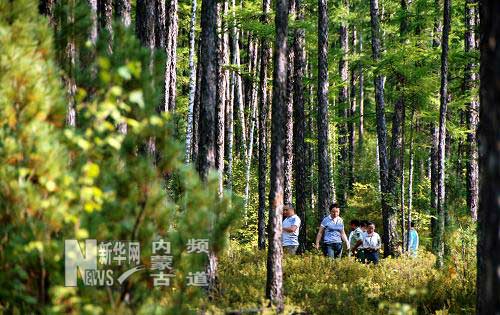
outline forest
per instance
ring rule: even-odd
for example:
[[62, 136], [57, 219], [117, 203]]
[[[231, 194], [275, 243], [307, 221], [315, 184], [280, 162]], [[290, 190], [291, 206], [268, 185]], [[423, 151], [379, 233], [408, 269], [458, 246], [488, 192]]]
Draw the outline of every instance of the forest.
[[13, 0], [0, 0], [0, 314], [500, 314], [500, 19], [500, 2], [494, 0]]

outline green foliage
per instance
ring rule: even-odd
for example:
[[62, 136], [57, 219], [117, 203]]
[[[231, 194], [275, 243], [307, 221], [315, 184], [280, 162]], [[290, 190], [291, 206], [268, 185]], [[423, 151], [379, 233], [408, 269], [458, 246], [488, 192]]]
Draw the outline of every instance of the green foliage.
[[[117, 28], [114, 34], [113, 55], [106, 54], [107, 45], [98, 44], [97, 58], [88, 67], [95, 67], [99, 75], [89, 83], [84, 75], [76, 81], [80, 87], [76, 94], [77, 128], [64, 127], [66, 102], [54, 58], [50, 31], [44, 19], [37, 16], [34, 1], [22, 0], [13, 5], [5, 2], [0, 3], [0, 40], [2, 51], [0, 62], [0, 178], [0, 223], [0, 273], [0, 313], [95, 314], [115, 313], [120, 314], [193, 314], [207, 298], [199, 288], [186, 286], [186, 275], [190, 272], [203, 271], [207, 262], [206, 255], [186, 254], [186, 246], [188, 238], [207, 238], [213, 253], [221, 253], [226, 244], [228, 231], [239, 216], [237, 199], [231, 200], [228, 193], [219, 196], [216, 176], [210, 176], [206, 183], [201, 182], [194, 170], [182, 163], [183, 147], [174, 137], [172, 118], [167, 114], [158, 114], [155, 109], [158, 96], [151, 88], [157, 74], [148, 70], [150, 55], [127, 30]], [[130, 278], [124, 287], [99, 288], [84, 287], [80, 282], [76, 288], [64, 287], [64, 239], [133, 240], [141, 242], [141, 263], [150, 266], [151, 242], [160, 237], [171, 241], [175, 276], [169, 289], [152, 288], [151, 280], [146, 273]], [[148, 151], [153, 142], [156, 153], [153, 157]], [[173, 195], [164, 188], [177, 186]]]
[[74, 213], [72, 205], [76, 202], [76, 196], [70, 193], [76, 189], [72, 172], [66, 169], [69, 162], [67, 149], [64, 144], [61, 129], [64, 119], [65, 108], [58, 76], [58, 71], [53, 62], [50, 31], [36, 14], [36, 8], [29, 1], [19, 1], [15, 10], [11, 10], [11, 5], [4, 1], [0, 5], [0, 83], [0, 220], [2, 227], [0, 231], [0, 295], [5, 303], [0, 309], [4, 307], [27, 311], [46, 301], [46, 293], [43, 280], [47, 270], [57, 270], [62, 254], [60, 242], [56, 242], [58, 234], [71, 229], [72, 223], [70, 217]]
[[[385, 259], [377, 266], [363, 265], [348, 258], [333, 260], [311, 253], [301, 256], [286, 256], [284, 260], [284, 293], [288, 307], [295, 311], [304, 311], [314, 314], [330, 314], [334, 313], [351, 314], [432, 314], [442, 309], [455, 314], [469, 314], [474, 311], [474, 295], [475, 267], [469, 264], [471, 259], [463, 260], [457, 259], [455, 264], [441, 272], [434, 269], [435, 257], [427, 252], [420, 252], [418, 258], [403, 257], [395, 259]], [[265, 301], [262, 288], [265, 284], [265, 271], [266, 257], [265, 252], [234, 248], [221, 260], [221, 280], [223, 284], [222, 295], [214, 302], [221, 310], [254, 309]]]

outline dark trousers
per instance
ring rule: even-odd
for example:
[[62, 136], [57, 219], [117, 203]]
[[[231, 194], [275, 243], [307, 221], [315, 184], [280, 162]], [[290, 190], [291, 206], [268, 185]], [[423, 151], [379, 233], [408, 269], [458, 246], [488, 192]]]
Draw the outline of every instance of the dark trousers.
[[369, 263], [378, 264], [379, 260], [379, 255], [378, 251], [369, 251], [365, 250], [365, 256], [367, 263]]
[[293, 245], [289, 245], [287, 246], [283, 246], [284, 253], [293, 255], [297, 255], [296, 254], [298, 248], [298, 245], [294, 246]]
[[365, 253], [364, 249], [358, 249], [356, 255], [356, 259], [362, 263], [365, 263]]
[[324, 246], [325, 250], [324, 252], [326, 256], [333, 258], [341, 258], [342, 254], [342, 243], [325, 243]]

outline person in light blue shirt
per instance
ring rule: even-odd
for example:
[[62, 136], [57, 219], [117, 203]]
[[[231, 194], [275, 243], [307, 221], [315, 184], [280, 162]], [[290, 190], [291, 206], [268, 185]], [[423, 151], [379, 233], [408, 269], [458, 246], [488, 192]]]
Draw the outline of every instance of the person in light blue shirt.
[[325, 254], [329, 257], [334, 258], [341, 258], [342, 254], [342, 241], [346, 242], [347, 250], [351, 249], [350, 248], [346, 233], [345, 234], [343, 219], [339, 216], [340, 212], [340, 209], [337, 203], [335, 203], [330, 206], [330, 215], [326, 216], [322, 221], [316, 238], [315, 248], [320, 249], [320, 242], [324, 233], [324, 244], [326, 248]]
[[415, 226], [414, 222], [411, 222], [410, 227], [411, 225], [411, 228], [409, 232], [408, 246], [409, 252], [411, 256], [416, 257], [419, 244], [419, 237], [417, 231], [415, 230]]
[[293, 205], [285, 205], [283, 211], [284, 218], [282, 225], [283, 234], [282, 232], [282, 245], [285, 253], [295, 255], [299, 245], [299, 241], [298, 239], [301, 222], [300, 218], [295, 214], [295, 210]]

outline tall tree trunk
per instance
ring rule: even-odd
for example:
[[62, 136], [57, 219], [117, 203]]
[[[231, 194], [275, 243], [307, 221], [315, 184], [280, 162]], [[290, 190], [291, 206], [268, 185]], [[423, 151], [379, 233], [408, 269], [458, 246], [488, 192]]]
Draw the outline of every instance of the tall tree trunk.
[[400, 193], [400, 204], [401, 222], [401, 226], [402, 252], [405, 252], [406, 237], [405, 226], [406, 219], [405, 210], [405, 197], [404, 193], [405, 187], [405, 175], [404, 166], [405, 144], [405, 109], [403, 106], [403, 117], [401, 134], [402, 142], [401, 140], [400, 162], [401, 166], [400, 181], [399, 183], [400, 185], [399, 189]]
[[[416, 109], [412, 108], [410, 120], [410, 129], [409, 160], [408, 167], [409, 171], [408, 180], [408, 212], [407, 229], [408, 235], [407, 233], [408, 240], [411, 227], [412, 217], [411, 218], [412, 213], [413, 191], [413, 180], [414, 158], [414, 148], [413, 150], [414, 141], [413, 137], [414, 131], [414, 114], [415, 110]], [[408, 246], [408, 242], [404, 242], [403, 245], [408, 250], [409, 250]]]
[[[306, 59], [305, 42], [305, 28], [299, 28], [295, 30], [293, 47], [294, 51], [294, 67], [293, 90], [293, 113], [294, 117], [293, 134], [293, 148], [294, 160], [293, 158], [296, 208], [297, 213], [303, 223], [300, 230], [299, 237], [299, 253], [305, 252], [307, 239], [307, 223], [308, 203], [307, 189], [308, 182], [306, 165], [307, 149], [305, 142], [306, 124], [306, 120], [304, 98], [305, 91], [303, 82], [305, 74]], [[301, 0], [295, 0], [296, 12], [296, 20], [300, 23], [304, 21], [304, 9]]]
[[113, 29], [112, 25], [113, 21], [113, 5], [112, 0], [99, 0], [98, 3], [99, 27], [99, 33], [101, 37], [104, 33], [109, 42], [108, 45], [108, 52], [112, 52], [112, 47]]
[[437, 210], [438, 186], [438, 154], [439, 134], [439, 130], [437, 124], [433, 123], [431, 126], [431, 133], [432, 143], [430, 156], [431, 176], [430, 174], [431, 184], [431, 194], [430, 198], [431, 206], [431, 223], [432, 245], [432, 250], [434, 254], [437, 254], [439, 246], [438, 239], [436, 235], [437, 231], [437, 225], [438, 221], [437, 218], [438, 214]]
[[[361, 155], [363, 151], [364, 131], [364, 79], [363, 64], [360, 58], [358, 65], [359, 85], [359, 111], [358, 109], [359, 114], [358, 137], [358, 144], [359, 148], [358, 150]], [[358, 53], [362, 55], [363, 47], [363, 39], [361, 31], [359, 33], [359, 49]]]
[[[218, 20], [218, 33], [221, 35], [218, 39], [218, 58], [217, 73], [218, 77], [217, 84], [217, 94], [216, 117], [216, 158], [215, 162], [216, 168], [219, 174], [219, 194], [223, 194], [223, 185], [224, 161], [225, 155], [224, 151], [225, 147], [225, 122], [226, 100], [226, 91], [229, 87], [226, 85], [229, 74], [228, 70], [224, 69], [229, 63], [229, 57], [228, 44], [229, 38], [222, 18]], [[218, 3], [219, 16], [223, 16], [227, 13], [228, 9], [227, 1]]]
[[62, 60], [65, 65], [66, 72], [64, 79], [65, 84], [68, 95], [68, 101], [66, 117], [66, 124], [72, 127], [76, 126], [77, 115], [75, 101], [75, 97], [77, 88], [76, 83], [76, 44], [75, 39], [76, 35], [75, 24], [75, 13], [76, 5], [75, 0], [69, 0], [67, 6], [67, 14], [61, 17], [62, 21], [56, 24], [61, 25], [61, 30], [68, 30], [64, 40], [66, 40]]
[[[284, 161], [284, 204], [292, 204], [292, 181], [293, 161], [294, 157], [293, 152], [293, 126], [294, 122], [293, 117], [293, 87], [294, 65], [294, 51], [291, 44], [290, 46], [289, 44], [287, 66], [287, 82], [286, 101], [285, 125]], [[295, 16], [295, 0], [289, 0], [289, 15], [293, 17]]]
[[120, 21], [125, 27], [129, 27], [131, 24], [131, 5], [130, 0], [116, 0], [115, 3], [115, 11], [117, 16]]
[[[248, 208], [248, 202], [250, 191], [250, 173], [253, 156], [254, 140], [254, 135], [257, 117], [257, 87], [252, 80], [249, 87], [251, 92], [250, 101], [249, 99], [251, 115], [250, 128], [248, 138], [249, 139], [248, 152], [246, 155], [246, 159], [245, 190], [245, 212]], [[257, 65], [258, 61], [257, 54], [255, 51], [257, 48], [255, 44], [255, 49], [252, 49], [251, 59], [249, 63], [256, 65], [250, 69], [252, 70], [257, 69]], [[245, 213], [245, 218], [248, 218], [248, 213]], [[252, 71], [251, 74], [253, 76], [255, 75]]]
[[[349, 119], [348, 122], [348, 132], [349, 136], [348, 155], [347, 189], [349, 193], [352, 191], [354, 180], [354, 170], [355, 148], [355, 121], [354, 119], [356, 111], [357, 103], [356, 94], [356, 75], [357, 69], [353, 66], [350, 70], [350, 106], [348, 114]], [[351, 34], [351, 47], [353, 54], [356, 48], [357, 40], [356, 30], [355, 27], [352, 27]]]
[[165, 9], [165, 48], [166, 56], [164, 90], [164, 97], [163, 101], [164, 105], [164, 111], [173, 111], [176, 107], [176, 73], [177, 63], [176, 63], [178, 28], [178, 0], [170, 0]]
[[234, 135], [234, 79], [233, 81], [234, 76], [231, 74], [230, 90], [229, 88], [228, 91], [226, 106], [226, 131], [225, 140], [226, 146], [225, 150], [226, 162], [225, 177], [226, 183], [225, 185], [228, 190], [232, 190], [233, 180], [233, 157]]
[[[309, 142], [306, 143], [307, 155], [307, 175], [308, 179], [307, 184], [307, 189], [309, 201], [309, 209], [317, 209], [316, 216], [322, 219], [324, 210], [318, 208], [316, 203], [317, 189], [318, 188], [317, 179], [315, 175], [315, 163], [318, 159], [318, 156], [313, 144]], [[318, 134], [317, 127], [317, 122], [315, 122], [313, 113], [317, 110], [317, 104], [314, 98], [315, 94], [313, 84], [309, 84], [308, 88], [307, 109], [307, 128], [305, 137], [311, 139]], [[313, 71], [311, 65], [310, 60], [306, 58], [306, 67], [307, 79], [313, 81]]]
[[[431, 136], [432, 142], [429, 161], [430, 169], [431, 191], [430, 197], [431, 207], [431, 224], [432, 246], [433, 253], [437, 255], [439, 247], [439, 241], [437, 235], [438, 226], [437, 222], [438, 212], [438, 207], [437, 203], [438, 195], [438, 154], [439, 132], [438, 125], [432, 122], [431, 127]], [[439, 19], [440, 5], [439, 0], [435, 0], [434, 3], [435, 16], [433, 30], [432, 47], [436, 49], [442, 44], [439, 35], [442, 31], [442, 26], [440, 18]]]
[[[247, 152], [246, 143], [246, 128], [244, 110], [244, 102], [242, 82], [241, 75], [235, 71], [233, 71], [231, 76], [233, 93], [233, 108], [236, 108], [237, 113], [240, 132], [239, 137], [241, 148], [241, 157], [244, 159]], [[238, 68], [238, 71], [241, 71], [240, 66], [240, 57], [239, 34], [239, 30], [233, 24], [231, 37], [232, 37], [231, 45], [232, 55], [232, 64]], [[236, 9], [236, 4], [235, 0], [232, 0], [233, 19], [236, 19], [235, 11]]]
[[[96, 0], [88, 0], [89, 10], [90, 23], [89, 36], [88, 38], [93, 48], [91, 49], [95, 49], [95, 46], [97, 42], [98, 32], [98, 18], [97, 14], [98, 10], [98, 1]], [[95, 54], [93, 54], [93, 57], [95, 57]]]
[[[261, 39], [260, 52], [259, 88], [258, 92], [259, 98], [259, 148], [258, 183], [259, 200], [258, 217], [258, 243], [259, 249], [265, 249], [265, 223], [266, 201], [266, 186], [267, 164], [267, 129], [268, 103], [267, 92], [268, 66], [270, 55], [270, 49], [267, 41], [264, 37]], [[269, 23], [270, 0], [263, 0], [261, 21], [264, 25]]]
[[200, 125], [199, 121], [200, 119], [200, 99], [201, 89], [200, 84], [201, 86], [201, 68], [200, 47], [198, 47], [198, 59], [196, 69], [196, 77], [195, 92], [193, 114], [193, 127], [192, 132], [193, 136], [192, 141], [191, 157], [191, 161], [196, 166], [198, 159], [199, 145], [200, 133], [199, 135]]
[[[387, 133], [385, 114], [384, 87], [384, 78], [379, 72], [374, 77], [376, 109], [377, 131], [380, 177], [380, 184], [382, 198], [381, 202], [382, 206], [383, 228], [384, 230], [382, 238], [384, 246], [384, 257], [394, 255], [396, 248], [395, 236], [396, 226], [396, 220], [394, 210], [390, 205], [389, 196], [390, 191], [388, 185], [387, 143], [386, 137]], [[378, 0], [370, 0], [371, 29], [372, 35], [372, 48], [373, 58], [376, 63], [380, 60], [381, 48], [381, 40], [379, 20], [378, 9]]]
[[380, 167], [380, 152], [378, 140], [378, 138], [377, 136], [376, 143], [376, 160], [377, 174], [378, 174], [377, 178], [378, 188], [378, 192], [380, 193], [382, 192], [381, 188], [381, 184]]
[[[477, 214], [479, 187], [478, 149], [477, 138], [477, 133], [479, 110], [479, 104], [476, 96], [474, 90], [477, 86], [477, 65], [472, 61], [472, 57], [468, 57], [471, 61], [467, 63], [465, 70], [464, 92], [468, 95], [469, 101], [467, 104], [467, 124], [469, 131], [467, 135], [467, 149], [468, 153], [467, 162], [467, 203], [472, 219], [477, 220]], [[465, 52], [470, 53], [476, 50], [474, 31], [475, 27], [475, 22], [476, 0], [467, 0], [465, 6], [465, 23], [466, 27], [465, 36]]]
[[210, 168], [215, 168], [215, 137], [217, 93], [216, 89], [217, 85], [217, 9], [215, 0], [203, 0], [201, 15], [201, 44], [200, 53], [201, 68], [200, 101], [200, 133], [199, 152], [197, 169], [203, 179], [206, 179]]
[[[339, 36], [340, 48], [342, 52], [339, 61], [339, 71], [341, 80], [341, 84], [338, 101], [338, 108], [339, 122], [337, 123], [339, 152], [338, 167], [339, 171], [337, 189], [337, 201], [341, 207], [346, 207], [349, 176], [349, 167], [348, 126], [348, 114], [350, 106], [348, 100], [348, 89], [349, 71], [347, 57], [349, 49], [348, 26], [346, 21], [342, 21], [339, 30]], [[348, 7], [347, 0], [342, 0], [342, 5], [346, 10]]]
[[[155, 14], [156, 8], [155, 1], [138, 0], [136, 6], [136, 31], [141, 44], [145, 47], [149, 49], [149, 62], [147, 66], [147, 71], [152, 79], [154, 75], [154, 51], [156, 43], [155, 36]], [[156, 147], [154, 138], [152, 137], [148, 139], [146, 146], [148, 154], [153, 157], [153, 162], [156, 158]], [[155, 88], [155, 83], [153, 79], [149, 84], [149, 89], [146, 91], [149, 95]]]
[[288, 0], [276, 0], [275, 21], [276, 37], [273, 56], [273, 85], [271, 141], [271, 170], [270, 174], [269, 213], [269, 243], [267, 263], [267, 273], [266, 296], [276, 308], [278, 313], [282, 313], [284, 308], [283, 300], [282, 247], [282, 221], [283, 199], [283, 153], [284, 131], [284, 116], [286, 109], [286, 91], [287, 71], [286, 67], [287, 57], [288, 13]]
[[318, 210], [319, 222], [328, 212], [331, 192], [330, 181], [330, 157], [328, 153], [329, 124], [328, 113], [328, 25], [327, 0], [318, 0], [318, 88], [317, 92], [318, 102], [317, 117], [318, 151]]
[[[167, 37], [166, 24], [166, 0], [153, 0], [155, 4], [155, 24], [154, 28], [155, 40], [155, 47], [161, 50], [165, 50]], [[161, 105], [162, 111], [164, 105]]]
[[155, 45], [155, 1], [137, 0], [136, 11], [136, 32], [141, 43], [147, 48], [154, 49]]
[[498, 58], [500, 51], [499, 45], [500, 41], [500, 25], [497, 20], [500, 15], [500, 2], [493, 0], [481, 0], [480, 5], [481, 58], [480, 83], [480, 114], [479, 141], [481, 148], [480, 162], [481, 178], [478, 217], [478, 235], [477, 298], [477, 307], [476, 311], [478, 315], [495, 314], [500, 314], [500, 205], [499, 201], [500, 193], [500, 148], [499, 144], [500, 126], [500, 87], [498, 83], [500, 79], [500, 59]]
[[451, 0], [444, 0], [443, 21], [443, 29], [441, 45], [442, 50], [441, 57], [441, 76], [440, 99], [439, 131], [438, 134], [438, 165], [437, 170], [438, 184], [437, 207], [437, 228], [436, 232], [438, 249], [437, 247], [437, 266], [442, 268], [444, 261], [444, 239], [445, 217], [445, 156], [446, 126], [448, 87], [448, 42], [450, 30], [450, 20]]
[[189, 38], [189, 69], [190, 73], [189, 80], [189, 89], [188, 110], [188, 114], [186, 136], [185, 159], [186, 164], [191, 161], [192, 148], [193, 132], [193, 124], [194, 120], [193, 118], [194, 108], [196, 89], [196, 74], [195, 51], [195, 30], [196, 20], [197, 0], [192, 0], [191, 13], [190, 27]]
[[[203, 0], [201, 12], [201, 70], [200, 113], [200, 134], [199, 151], [197, 169], [202, 179], [206, 180], [209, 170], [215, 168], [215, 136], [217, 95], [217, 8], [216, 0]], [[208, 288], [209, 292], [214, 292], [217, 284], [217, 258], [212, 250], [209, 252], [209, 264], [207, 268]]]
[[[394, 112], [392, 124], [392, 140], [390, 154], [389, 166], [388, 189], [390, 193], [390, 211], [388, 215], [390, 221], [395, 220], [397, 215], [399, 194], [402, 192], [398, 186], [403, 180], [402, 174], [403, 170], [403, 166], [401, 156], [403, 149], [403, 134], [405, 111], [403, 98], [399, 98], [394, 105]], [[393, 241], [391, 245], [393, 246], [393, 254], [396, 254], [397, 245], [396, 244], [396, 234], [394, 230], [394, 234], [389, 236]]]
[[[88, 12], [90, 23], [88, 31], [88, 35], [87, 39], [91, 46], [85, 48], [80, 52], [81, 68], [88, 70], [89, 76], [91, 81], [88, 88], [89, 94], [93, 94], [93, 87], [97, 73], [97, 69], [95, 61], [96, 57], [96, 49], [98, 34], [98, 7], [97, 0], [87, 0], [88, 8]], [[126, 124], [119, 124], [125, 126], [126, 128]]]

